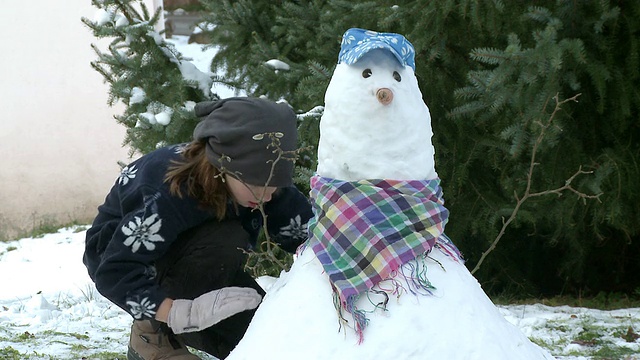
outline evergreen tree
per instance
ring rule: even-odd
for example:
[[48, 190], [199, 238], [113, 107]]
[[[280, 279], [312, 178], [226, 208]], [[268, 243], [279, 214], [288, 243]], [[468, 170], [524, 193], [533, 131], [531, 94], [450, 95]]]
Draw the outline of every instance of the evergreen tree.
[[91, 29], [97, 38], [107, 38], [111, 39], [106, 52], [95, 45], [91, 45], [98, 56], [98, 60], [91, 62], [92, 67], [101, 74], [110, 85], [108, 104], [112, 105], [119, 101], [126, 106], [124, 113], [114, 118], [128, 129], [124, 143], [134, 151], [145, 153], [163, 145], [189, 141], [197, 120], [192, 111], [195, 102], [217, 98], [210, 91], [212, 81], [211, 77], [199, 71], [154, 29], [160, 15], [160, 7], [152, 15], [141, 0], [93, 0], [92, 4], [97, 8], [95, 19], [82, 18], [83, 23]]
[[[244, 90], [250, 95], [286, 100], [299, 112], [302, 146], [316, 146], [324, 95], [337, 60], [342, 33], [352, 27], [404, 34], [416, 48], [416, 75], [425, 101], [431, 110], [437, 165], [451, 217], [446, 230], [467, 256], [469, 267], [474, 267], [498, 235], [504, 220], [517, 210], [516, 220], [507, 227], [504, 237], [475, 274], [491, 294], [506, 291], [530, 295], [624, 290], [629, 292], [640, 286], [636, 273], [640, 270], [640, 188], [635, 184], [640, 175], [640, 128], [639, 124], [640, 92], [640, 3], [617, 0], [560, 1], [541, 0], [533, 8], [521, 2], [493, 0], [391, 1], [305, 0], [293, 1], [201, 0], [209, 12], [204, 18], [216, 27], [210, 32], [212, 44], [220, 48], [212, 63], [212, 72], [226, 74], [217, 80]], [[97, 68], [112, 84], [112, 98], [123, 99], [129, 107], [125, 116], [117, 118], [136, 133], [146, 133], [134, 125], [152, 103], [131, 103], [131, 94], [138, 83], [124, 82], [144, 64], [142, 54], [156, 52], [143, 46], [165, 48], [151, 40], [123, 58], [112, 44], [110, 54], [101, 54]], [[156, 101], [174, 109], [181, 109], [186, 101], [210, 96], [179, 77], [175, 59], [167, 57], [153, 66], [164, 74], [145, 73], [145, 77], [164, 76], [151, 82], [176, 89], [173, 100]], [[530, 198], [520, 206], [513, 195], [562, 188], [569, 178], [576, 193], [600, 195], [597, 200], [581, 198], [572, 192]], [[118, 46], [133, 49], [114, 17], [103, 29], [95, 25], [96, 36], [116, 36]], [[299, 165], [297, 182], [304, 187], [315, 168], [314, 148]], [[142, 118], [153, 144], [166, 139], [167, 129], [146, 124]], [[127, 1], [104, 1], [93, 3], [123, 14]], [[561, 111], [553, 112], [556, 93], [561, 100], [580, 94], [577, 103], [564, 103]], [[174, 124], [189, 133], [192, 123], [187, 118]], [[129, 64], [115, 76], [104, 69]], [[149, 31], [142, 31], [128, 39], [143, 38]], [[528, 177], [533, 152], [537, 163]], [[594, 172], [573, 177], [579, 169]], [[139, 22], [152, 25], [154, 16]], [[540, 127], [551, 118], [551, 127]]]
[[[514, 192], [522, 191], [532, 142], [545, 115], [540, 110], [556, 91], [565, 97], [581, 93], [578, 104], [568, 106], [557, 117], [540, 150], [533, 184], [539, 191], [560, 186], [581, 166], [595, 174], [576, 179], [578, 189], [584, 193], [602, 193], [598, 201], [583, 201], [572, 194], [537, 198], [520, 210], [518, 228], [511, 231], [512, 241], [497, 251], [491, 266], [481, 273], [482, 278], [514, 279], [525, 290], [555, 292], [566, 290], [631, 290], [638, 285], [636, 281], [639, 225], [638, 188], [632, 179], [640, 175], [636, 163], [640, 149], [638, 145], [638, 94], [638, 61], [637, 32], [638, 21], [631, 17], [640, 7], [628, 3], [623, 7], [602, 2], [561, 3], [551, 8], [529, 7], [522, 18], [533, 29], [527, 38], [511, 34], [505, 49], [479, 48], [472, 51], [471, 56], [485, 65], [482, 70], [468, 72], [469, 85], [455, 92], [466, 104], [452, 111], [453, 115], [468, 114], [474, 131], [461, 135], [466, 138], [468, 167], [454, 170], [453, 178], [472, 186], [475, 191], [458, 191], [453, 207], [466, 218], [455, 227], [458, 236], [475, 241], [466, 247], [473, 254], [486, 247], [496, 230], [485, 225], [499, 224], [503, 216], [512, 211]], [[550, 260], [554, 267], [540, 266], [540, 259]], [[623, 56], [619, 49], [633, 49], [628, 56]], [[470, 209], [469, 204], [486, 203]]]

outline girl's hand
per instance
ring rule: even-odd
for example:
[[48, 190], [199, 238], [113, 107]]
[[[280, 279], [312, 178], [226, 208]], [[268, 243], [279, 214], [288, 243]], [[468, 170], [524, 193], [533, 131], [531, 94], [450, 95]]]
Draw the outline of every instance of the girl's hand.
[[207, 328], [233, 315], [246, 310], [255, 309], [260, 303], [262, 299], [261, 295], [253, 288], [238, 287], [226, 287], [221, 289], [215, 290], [204, 294], [193, 300], [177, 299], [172, 302], [167, 319], [167, 323], [176, 334], [188, 332], [196, 332]]

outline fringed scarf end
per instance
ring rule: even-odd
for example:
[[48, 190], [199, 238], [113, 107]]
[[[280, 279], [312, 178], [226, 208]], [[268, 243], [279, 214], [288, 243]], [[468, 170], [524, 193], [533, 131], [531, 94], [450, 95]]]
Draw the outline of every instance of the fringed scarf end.
[[351, 314], [354, 322], [354, 329], [358, 338], [358, 344], [362, 343], [364, 339], [364, 329], [367, 327], [369, 320], [366, 316], [364, 311], [357, 308], [356, 304], [355, 304], [359, 297], [358, 295], [352, 295], [347, 298], [345, 305], [345, 310]]
[[[358, 338], [357, 344], [360, 345], [364, 340], [364, 329], [367, 327], [369, 320], [366, 316], [365, 311], [357, 308], [356, 303], [361, 295], [349, 295], [345, 301], [341, 300], [340, 294], [335, 290], [337, 290], [334, 286], [333, 299], [339, 320], [339, 332], [342, 330], [343, 326], [353, 328]], [[344, 311], [348, 312], [352, 316], [353, 325], [351, 326], [348, 321], [344, 316]]]
[[407, 285], [407, 290], [414, 295], [433, 295], [433, 291], [437, 289], [430, 281], [428, 278], [427, 273], [428, 268], [426, 263], [428, 252], [419, 256], [413, 261], [408, 262], [402, 265], [399, 272]]
[[438, 239], [435, 244], [435, 247], [442, 253], [446, 256], [463, 265], [465, 261], [460, 251], [444, 232]]

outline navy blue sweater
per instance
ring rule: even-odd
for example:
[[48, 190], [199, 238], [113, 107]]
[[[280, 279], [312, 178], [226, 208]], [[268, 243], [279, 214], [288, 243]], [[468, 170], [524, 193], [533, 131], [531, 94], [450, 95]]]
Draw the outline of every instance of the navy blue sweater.
[[[214, 212], [201, 208], [197, 200], [186, 195], [184, 191], [182, 198], [169, 194], [169, 184], [164, 182], [164, 177], [171, 160], [181, 160], [184, 143], [159, 149], [147, 154], [125, 167], [101, 206], [91, 228], [87, 231], [84, 261], [90, 275], [100, 293], [137, 319], [154, 318], [157, 308], [167, 296], [156, 283], [154, 262], [163, 256], [180, 233], [208, 221], [215, 220]], [[306, 226], [308, 221], [313, 215], [307, 197], [292, 186], [279, 189], [265, 206], [265, 212], [268, 216], [267, 229], [271, 237], [286, 250], [292, 252], [307, 238]], [[237, 212], [234, 205], [229, 204], [227, 219], [239, 219], [254, 245], [262, 226], [262, 214], [240, 206]]]

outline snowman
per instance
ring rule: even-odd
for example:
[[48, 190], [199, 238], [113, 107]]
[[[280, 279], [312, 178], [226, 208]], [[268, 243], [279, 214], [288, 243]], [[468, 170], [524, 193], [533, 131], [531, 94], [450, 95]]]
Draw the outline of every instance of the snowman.
[[321, 119], [317, 174], [311, 179], [311, 196], [315, 215], [309, 224], [309, 238], [289, 272], [284, 272], [270, 287], [244, 337], [227, 359], [254, 359], [258, 350], [269, 359], [504, 359], [534, 360], [554, 358], [533, 343], [503, 317], [464, 265], [458, 250], [443, 232], [449, 214], [444, 205], [440, 183], [435, 167], [430, 115], [417, 84], [413, 46], [401, 35], [354, 28], [344, 33], [337, 65], [325, 95], [325, 110]]

